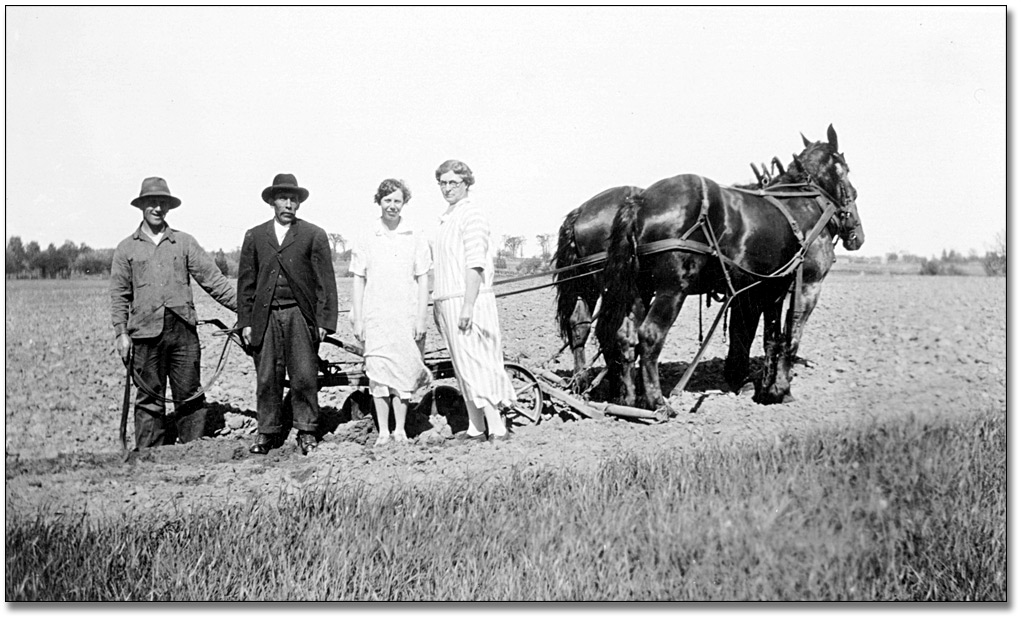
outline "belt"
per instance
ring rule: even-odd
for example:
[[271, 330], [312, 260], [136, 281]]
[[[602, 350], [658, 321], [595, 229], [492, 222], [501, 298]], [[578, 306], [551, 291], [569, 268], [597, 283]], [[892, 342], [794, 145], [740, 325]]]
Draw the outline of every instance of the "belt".
[[[457, 292], [459, 293], [446, 294], [438, 296], [434, 296], [433, 299], [434, 302], [464, 297], [464, 292]], [[478, 295], [489, 294], [493, 294], [494, 292], [492, 286], [487, 288], [481, 289], [478, 291]]]
[[290, 303], [292, 304], [271, 305], [271, 310], [279, 310], [293, 308], [297, 307], [299, 305], [296, 303]]

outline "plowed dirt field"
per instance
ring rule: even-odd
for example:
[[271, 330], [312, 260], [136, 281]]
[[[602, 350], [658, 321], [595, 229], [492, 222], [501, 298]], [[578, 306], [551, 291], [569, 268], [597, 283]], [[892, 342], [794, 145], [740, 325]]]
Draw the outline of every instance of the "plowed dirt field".
[[[697, 448], [709, 443], [739, 446], [762, 440], [780, 440], [807, 430], [846, 428], [908, 414], [920, 416], [967, 415], [993, 410], [1006, 414], [1006, 279], [979, 277], [860, 276], [832, 273], [807, 328], [800, 354], [808, 363], [795, 366], [792, 403], [767, 407], [753, 403], [750, 395], [723, 394], [721, 371], [727, 340], [719, 329], [687, 389], [669, 398], [679, 417], [660, 425], [611, 419], [595, 420], [564, 413], [547, 414], [539, 425], [519, 427], [511, 442], [465, 446], [429, 439], [436, 434], [422, 414], [408, 424], [415, 443], [374, 448], [375, 430], [370, 419], [351, 419], [347, 388], [323, 389], [319, 399], [332, 429], [316, 452], [302, 457], [292, 436], [285, 446], [264, 457], [247, 453], [255, 430], [254, 370], [250, 359], [236, 348], [207, 398], [217, 418], [207, 439], [133, 455], [125, 462], [117, 437], [125, 370], [113, 350], [106, 281], [6, 281], [5, 486], [7, 512], [117, 517], [157, 510], [186, 511], [265, 499], [325, 484], [362, 483], [381, 490], [401, 482], [423, 486], [465, 476], [501, 477], [517, 468], [554, 467], [584, 470], [623, 452], [653, 453], [665, 449]], [[562, 346], [554, 324], [554, 293], [549, 289], [498, 299], [507, 358], [533, 368], [545, 362]], [[697, 298], [688, 301], [664, 348], [661, 370], [666, 390], [675, 384], [696, 351], [700, 319]], [[224, 340], [203, 327], [203, 380], [213, 373]], [[198, 315], [233, 324], [235, 316], [196, 289]], [[349, 307], [350, 278], [339, 280], [342, 309]], [[549, 368], [567, 376], [571, 358], [565, 353]], [[427, 349], [441, 349], [440, 339], [431, 325]], [[702, 310], [704, 328], [708, 327], [719, 304]], [[754, 369], [763, 356], [759, 339], [752, 350]], [[352, 341], [344, 314], [338, 338]], [[334, 361], [345, 356], [336, 347], [323, 350]]]

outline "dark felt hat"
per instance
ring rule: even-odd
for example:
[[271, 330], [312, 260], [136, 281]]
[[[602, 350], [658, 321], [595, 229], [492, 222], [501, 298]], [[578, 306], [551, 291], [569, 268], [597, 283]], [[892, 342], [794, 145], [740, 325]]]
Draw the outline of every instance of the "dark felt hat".
[[298, 202], [302, 203], [308, 198], [309, 194], [308, 190], [299, 186], [294, 175], [282, 173], [275, 176], [272, 185], [266, 188], [262, 192], [262, 199], [269, 204], [273, 205], [273, 197], [276, 192], [282, 190], [289, 190], [298, 192]]
[[169, 192], [169, 188], [165, 180], [159, 177], [148, 177], [143, 180], [139, 197], [131, 201], [131, 204], [136, 207], [142, 207], [142, 201], [147, 197], [166, 197], [171, 199], [172, 203], [169, 208], [176, 208], [181, 204], [181, 200], [174, 196]]

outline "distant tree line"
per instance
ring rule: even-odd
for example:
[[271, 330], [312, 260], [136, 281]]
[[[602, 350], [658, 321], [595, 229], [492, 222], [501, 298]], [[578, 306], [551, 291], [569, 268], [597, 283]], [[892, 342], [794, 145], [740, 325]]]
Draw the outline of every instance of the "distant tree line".
[[[521, 274], [529, 274], [549, 271], [551, 267], [551, 244], [555, 234], [546, 233], [536, 235], [537, 242], [540, 247], [540, 255], [523, 258], [522, 251], [526, 241], [524, 236], [503, 235], [502, 240], [503, 248], [497, 250], [494, 262], [496, 269], [501, 270], [513, 269]], [[511, 261], [519, 260], [516, 267], [512, 268]]]
[[12, 236], [5, 247], [5, 275], [10, 278], [69, 278], [73, 275], [105, 275], [109, 273], [113, 255], [113, 249], [93, 249], [84, 243], [77, 245], [69, 240], [59, 247], [52, 243], [43, 251], [35, 240], [24, 245], [19, 236]]
[[[5, 273], [8, 278], [69, 278], [73, 276], [104, 276], [109, 275], [114, 249], [94, 249], [83, 243], [78, 245], [68, 239], [59, 247], [52, 243], [43, 251], [35, 240], [25, 245], [19, 236], [12, 236], [7, 243], [5, 251]], [[962, 264], [980, 262], [988, 276], [1006, 276], [1007, 266], [1006, 230], [995, 235], [992, 247], [982, 256], [972, 249], [967, 256], [953, 250], [944, 250], [939, 258], [926, 258], [911, 254], [890, 252], [882, 258], [888, 263], [919, 263], [921, 275], [950, 275], [963, 274]], [[542, 254], [519, 261], [516, 270], [520, 273], [544, 272], [550, 269], [552, 234], [541, 234], [536, 236]], [[523, 236], [503, 236], [504, 248], [497, 251], [495, 264], [498, 269], [507, 269], [509, 260], [520, 259], [525, 240]], [[240, 255], [240, 247], [225, 253], [221, 248], [213, 255], [216, 265], [227, 276], [236, 277]], [[336, 265], [345, 265], [350, 262], [351, 250], [346, 239], [340, 234], [330, 233], [329, 237]], [[848, 256], [851, 261], [879, 259]], [[346, 276], [350, 273], [338, 271], [339, 275]]]
[[963, 264], [979, 262], [988, 276], [1006, 276], [1007, 267], [1006, 240], [1005, 232], [1001, 232], [996, 236], [993, 250], [988, 250], [984, 256], [980, 257], [975, 251], [971, 251], [968, 257], [962, 255], [954, 250], [944, 250], [939, 259], [922, 259], [920, 266], [920, 274], [927, 275], [961, 275], [965, 273], [962, 268]]
[[[24, 244], [20, 236], [12, 236], [7, 242], [5, 250], [5, 274], [7, 278], [26, 278], [63, 279], [80, 276], [108, 276], [111, 268], [114, 249], [93, 249], [84, 243], [77, 245], [69, 240], [59, 247], [52, 243], [43, 251], [36, 240]], [[240, 247], [228, 252], [220, 249], [211, 254], [216, 265], [225, 276], [236, 277], [240, 256]], [[345, 249], [347, 242], [340, 234], [329, 234], [335, 262], [350, 262], [351, 249]]]

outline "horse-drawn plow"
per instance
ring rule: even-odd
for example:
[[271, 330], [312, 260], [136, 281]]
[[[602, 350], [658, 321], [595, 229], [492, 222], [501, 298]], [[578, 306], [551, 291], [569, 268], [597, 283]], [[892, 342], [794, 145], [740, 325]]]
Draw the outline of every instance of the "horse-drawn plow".
[[[570, 382], [547, 367], [561, 352], [537, 367], [528, 367], [516, 362], [506, 361], [504, 366], [514, 388], [516, 399], [502, 411], [508, 426], [538, 425], [545, 416], [566, 412], [579, 418], [603, 419], [609, 416], [641, 420], [657, 420], [656, 415], [651, 411], [585, 399], [572, 393]], [[373, 417], [369, 393], [369, 378], [364, 371], [363, 346], [328, 334], [322, 342], [318, 366], [318, 389], [339, 388], [349, 390], [348, 398], [360, 408], [360, 416]], [[431, 416], [442, 416], [462, 412], [464, 408], [450, 402], [460, 396], [456, 383], [453, 361], [443, 350], [432, 350], [424, 353], [424, 362], [434, 378], [434, 385], [416, 404], [420, 410], [424, 403]], [[218, 319], [199, 320], [199, 325], [213, 327], [212, 337], [225, 337], [214, 372], [191, 398], [195, 398], [207, 392], [224, 371], [232, 347], [236, 346], [244, 352], [238, 329], [227, 325]], [[162, 396], [148, 388], [137, 372], [129, 368], [126, 377], [119, 436], [122, 448], [127, 449], [127, 422], [130, 414], [132, 385], [165, 402], [176, 405], [186, 402]], [[447, 424], [454, 426], [460, 423], [457, 419], [444, 417]], [[515, 282], [536, 276], [502, 280], [496, 283]], [[285, 409], [291, 404], [289, 392], [284, 399]], [[503, 295], [512, 295], [533, 289], [510, 291]], [[323, 354], [324, 347], [332, 351]]]
[[[833, 246], [841, 239], [848, 250], [857, 250], [864, 239], [844, 156], [838, 151], [836, 132], [829, 126], [827, 142], [811, 142], [803, 136], [805, 149], [786, 171], [776, 156], [771, 163], [779, 175], [751, 166], [759, 182], [750, 186], [721, 186], [701, 176], [685, 175], [664, 179], [645, 189], [629, 186], [606, 190], [569, 213], [560, 231], [554, 270], [494, 281], [494, 288], [550, 277], [552, 282], [495, 293], [498, 298], [557, 286], [557, 317], [565, 344], [548, 361], [532, 366], [506, 360], [505, 365], [517, 397], [503, 412], [508, 424], [538, 424], [545, 414], [563, 412], [590, 419], [613, 417], [662, 423], [674, 415], [659, 384], [658, 362], [664, 339], [688, 295], [705, 295], [722, 303], [704, 337], [700, 318], [700, 346], [673, 391], [684, 391], [722, 318], [731, 310], [730, 344], [724, 375], [732, 391], [743, 387], [749, 370], [750, 347], [761, 317], [764, 324], [765, 367], [757, 385], [757, 402], [776, 403], [789, 400], [790, 373], [805, 324], [818, 299], [821, 283], [834, 260]], [[319, 359], [318, 388], [345, 387], [361, 392], [362, 401], [368, 401], [369, 380], [363, 370], [362, 346], [328, 335], [322, 342], [342, 352], [341, 360]], [[432, 350], [423, 356], [439, 388], [453, 388], [454, 366], [449, 354]], [[605, 366], [591, 382], [589, 377], [595, 357], [586, 363], [583, 349], [594, 324]], [[230, 344], [244, 348], [236, 331], [215, 320], [210, 321], [227, 339], [211, 383], [221, 373]], [[568, 379], [548, 368], [570, 345], [576, 363]], [[145, 386], [129, 369], [120, 437], [124, 446], [131, 380], [144, 390]], [[592, 401], [588, 395], [606, 378], [609, 402]], [[429, 392], [431, 417], [441, 413], [435, 392]], [[632, 373], [638, 368], [642, 374], [639, 384]], [[784, 302], [790, 307], [782, 319]]]

